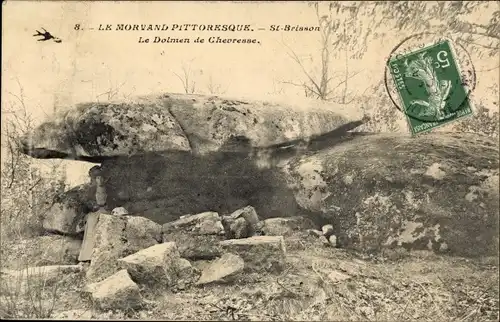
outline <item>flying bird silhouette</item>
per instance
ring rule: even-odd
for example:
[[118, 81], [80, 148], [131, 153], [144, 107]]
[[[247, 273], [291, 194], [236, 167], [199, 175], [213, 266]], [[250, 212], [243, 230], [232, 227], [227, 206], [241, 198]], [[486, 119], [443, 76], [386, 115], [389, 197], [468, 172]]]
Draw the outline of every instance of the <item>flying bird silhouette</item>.
[[43, 33], [38, 30], [36, 30], [37, 33], [33, 35], [34, 37], [41, 36], [44, 38], [38, 39], [38, 41], [46, 41], [52, 39], [53, 39], [53, 41], [57, 43], [61, 43], [62, 41], [60, 38], [56, 37], [55, 37], [47, 31], [42, 27], [41, 29], [44, 31]]

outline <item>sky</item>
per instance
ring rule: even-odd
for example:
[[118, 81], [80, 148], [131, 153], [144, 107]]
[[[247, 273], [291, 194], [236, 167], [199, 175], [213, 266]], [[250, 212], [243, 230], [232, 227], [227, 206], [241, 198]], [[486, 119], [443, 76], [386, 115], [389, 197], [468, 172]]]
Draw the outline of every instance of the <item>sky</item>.
[[[229, 96], [258, 98], [270, 96], [298, 97], [303, 94], [302, 89], [284, 82], [300, 82], [305, 78], [299, 66], [292, 61], [286, 52], [291, 49], [303, 60], [306, 68], [313, 66], [320, 52], [320, 36], [318, 32], [292, 32], [270, 31], [270, 25], [294, 25], [317, 26], [316, 12], [306, 2], [245, 2], [80, 2], [76, 1], [60, 2], [7, 1], [3, 3], [2, 40], [2, 95], [2, 110], [21, 95], [29, 112], [38, 123], [47, 118], [56, 110], [71, 108], [76, 102], [106, 100], [108, 91], [114, 90], [115, 98], [159, 92], [183, 92], [183, 85], [175, 74], [181, 75], [184, 67], [192, 70], [197, 92], [206, 92], [210, 81]], [[234, 24], [252, 25], [253, 32], [216, 33], [222, 37], [256, 38], [260, 44], [167, 44], [139, 43], [138, 38], [169, 37], [209, 38], [211, 32], [133, 31], [97, 31], [101, 25], [111, 24], [115, 28], [117, 24]], [[404, 35], [395, 34], [385, 42], [371, 42], [368, 49], [369, 55], [358, 61], [352, 61], [349, 66], [352, 71], [360, 73], [351, 80], [351, 88], [358, 92], [380, 81], [388, 54]], [[69, 162], [69, 180], [73, 184], [86, 180], [87, 170], [91, 165], [78, 162]], [[42, 27], [62, 39], [61, 43], [37, 41], [33, 34]], [[491, 61], [479, 61], [478, 65], [491, 66]], [[76, 23], [80, 25], [80, 30], [75, 30]], [[379, 30], [390, 34], [392, 30]], [[494, 81], [498, 85], [498, 77]]]

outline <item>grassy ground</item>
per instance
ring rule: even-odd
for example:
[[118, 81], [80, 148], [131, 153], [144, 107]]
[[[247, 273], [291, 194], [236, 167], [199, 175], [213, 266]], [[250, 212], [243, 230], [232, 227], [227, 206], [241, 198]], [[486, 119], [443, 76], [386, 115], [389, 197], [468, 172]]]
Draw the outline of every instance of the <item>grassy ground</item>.
[[[37, 307], [44, 304], [54, 308], [48, 315], [58, 317], [61, 311], [78, 310], [74, 318], [78, 318], [78, 312], [94, 319], [120, 319], [217, 320], [323, 320], [349, 321], [358, 320], [395, 321], [413, 320], [426, 321], [477, 321], [498, 320], [499, 309], [498, 258], [487, 258], [472, 260], [435, 255], [427, 252], [392, 251], [378, 257], [365, 258], [346, 251], [325, 246], [313, 238], [300, 234], [287, 240], [288, 267], [280, 276], [257, 274], [240, 276], [237, 280], [231, 283], [192, 288], [175, 293], [167, 292], [143, 292], [147, 305], [143, 310], [132, 312], [98, 312], [92, 309], [92, 304], [83, 296], [81, 284], [45, 290], [32, 290], [32, 294], [47, 293], [36, 296], [43, 299], [33, 304], [26, 295], [19, 302], [18, 309], [23, 312], [16, 317], [40, 317], [37, 312], [47, 312]], [[0, 301], [1, 314], [5, 316], [5, 295], [1, 294], [4, 302]]]

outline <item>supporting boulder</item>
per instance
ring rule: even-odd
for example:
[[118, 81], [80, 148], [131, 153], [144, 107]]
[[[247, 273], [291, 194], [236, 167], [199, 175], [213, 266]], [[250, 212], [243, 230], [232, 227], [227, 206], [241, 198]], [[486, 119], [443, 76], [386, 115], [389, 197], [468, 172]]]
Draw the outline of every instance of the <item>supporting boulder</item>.
[[353, 248], [366, 252], [378, 252], [387, 247], [403, 247], [407, 249], [418, 249], [463, 256], [493, 256], [498, 254], [499, 198], [498, 186], [499, 166], [499, 141], [481, 135], [458, 133], [432, 133], [409, 138], [396, 134], [377, 134], [358, 137], [339, 146], [322, 150], [310, 155], [291, 159], [282, 167], [283, 176], [294, 193], [294, 198], [301, 208], [309, 211], [323, 225], [332, 223], [336, 246]]
[[44, 230], [51, 233], [55, 233], [67, 235], [78, 235], [78, 226], [83, 221], [86, 214], [92, 211], [95, 205], [92, 188], [89, 184], [85, 184], [76, 187], [68, 191], [61, 194], [55, 198], [54, 202], [49, 210], [46, 214], [43, 221], [43, 226]]

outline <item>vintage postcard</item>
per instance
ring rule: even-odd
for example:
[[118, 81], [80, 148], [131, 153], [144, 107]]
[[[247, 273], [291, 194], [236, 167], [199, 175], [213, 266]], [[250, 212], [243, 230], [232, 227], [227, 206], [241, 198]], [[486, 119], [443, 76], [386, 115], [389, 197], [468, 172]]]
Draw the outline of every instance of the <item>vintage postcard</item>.
[[1, 185], [0, 240], [0, 317], [5, 319], [319, 321], [452, 321], [499, 321], [499, 75], [500, 7], [496, 1], [7, 1], [2, 2]]

